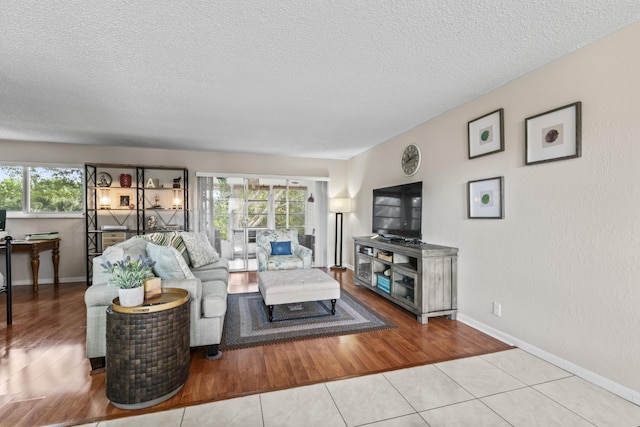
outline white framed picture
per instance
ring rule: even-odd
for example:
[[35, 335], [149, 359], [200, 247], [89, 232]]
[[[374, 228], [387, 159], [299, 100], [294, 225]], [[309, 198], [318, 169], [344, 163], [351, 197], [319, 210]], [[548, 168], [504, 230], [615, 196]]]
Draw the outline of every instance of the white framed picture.
[[504, 151], [503, 122], [503, 110], [502, 108], [485, 115], [472, 121], [468, 122], [468, 157], [470, 159], [502, 151]]
[[526, 146], [526, 166], [539, 163], [581, 157], [581, 102], [576, 102], [526, 119], [526, 132], [525, 136]]
[[485, 179], [468, 182], [468, 218], [473, 219], [500, 219], [504, 218], [503, 176]]

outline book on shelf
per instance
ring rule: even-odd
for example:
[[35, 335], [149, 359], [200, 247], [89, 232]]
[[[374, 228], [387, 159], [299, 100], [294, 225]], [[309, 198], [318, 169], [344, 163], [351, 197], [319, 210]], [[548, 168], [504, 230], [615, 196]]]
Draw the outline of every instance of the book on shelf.
[[25, 240], [29, 241], [34, 240], [50, 240], [59, 238], [60, 236], [58, 232], [37, 232], [35, 233], [25, 233]]
[[102, 227], [101, 225], [101, 230], [106, 231], [126, 231], [130, 228], [126, 225], [103, 225]]

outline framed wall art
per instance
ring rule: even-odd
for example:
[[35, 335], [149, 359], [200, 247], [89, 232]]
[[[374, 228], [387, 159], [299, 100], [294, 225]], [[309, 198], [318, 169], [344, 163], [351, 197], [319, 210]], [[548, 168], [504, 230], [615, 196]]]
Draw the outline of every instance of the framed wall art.
[[119, 197], [119, 207], [129, 207], [131, 203], [130, 202], [130, 195], [126, 194], [120, 194]]
[[503, 219], [504, 217], [503, 177], [495, 177], [486, 179], [473, 181], [468, 182], [468, 218], [473, 219]]
[[576, 102], [526, 119], [525, 139], [526, 143], [526, 165], [581, 157], [581, 102]]
[[503, 122], [503, 110], [502, 108], [485, 115], [472, 121], [468, 122], [468, 157], [470, 159], [502, 151], [504, 151]]

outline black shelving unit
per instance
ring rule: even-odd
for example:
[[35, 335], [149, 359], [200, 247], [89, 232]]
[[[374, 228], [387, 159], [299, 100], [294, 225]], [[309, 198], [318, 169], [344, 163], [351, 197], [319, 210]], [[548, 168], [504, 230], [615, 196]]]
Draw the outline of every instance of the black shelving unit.
[[[189, 231], [189, 190], [188, 169], [181, 167], [128, 165], [124, 164], [85, 164], [85, 186], [86, 196], [85, 217], [87, 284], [92, 285], [93, 269], [93, 259], [102, 254], [103, 249], [109, 244], [132, 236], [154, 232], [181, 231]], [[121, 187], [117, 181], [119, 174], [130, 174], [132, 178], [131, 187]], [[108, 185], [100, 179], [106, 172], [112, 178]], [[156, 217], [156, 227], [150, 228], [148, 220], [150, 216]], [[179, 188], [174, 188], [174, 180], [179, 181]], [[150, 178], [153, 183], [153, 187], [146, 186]], [[105, 229], [107, 225], [117, 229]], [[107, 202], [100, 198], [109, 198]], [[175, 203], [175, 199], [179, 199], [179, 203]]]

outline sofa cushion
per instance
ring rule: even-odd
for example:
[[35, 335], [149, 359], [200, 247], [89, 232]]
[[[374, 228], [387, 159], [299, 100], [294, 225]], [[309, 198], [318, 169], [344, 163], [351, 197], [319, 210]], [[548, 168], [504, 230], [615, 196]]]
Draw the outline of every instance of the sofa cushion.
[[202, 282], [202, 309], [204, 317], [224, 317], [227, 307], [227, 282], [219, 281]]
[[294, 255], [281, 255], [279, 256], [270, 256], [267, 261], [267, 270], [281, 270], [304, 269], [304, 260]]
[[189, 268], [184, 259], [178, 250], [172, 246], [162, 246], [151, 243], [147, 244], [147, 254], [155, 263], [154, 270], [159, 277], [166, 280], [173, 279], [190, 279], [195, 277]]
[[192, 267], [197, 268], [212, 263], [218, 260], [219, 256], [204, 233], [182, 232], [181, 236], [184, 242], [190, 257]]
[[284, 241], [280, 242], [270, 242], [271, 250], [271, 255], [290, 255], [292, 254], [291, 249], [291, 241]]
[[106, 248], [102, 255], [93, 259], [93, 272], [92, 285], [108, 283], [111, 274], [100, 265], [107, 262], [115, 263], [125, 259], [128, 255], [132, 260], [136, 260], [140, 256], [147, 256], [146, 251], [147, 241], [136, 239], [130, 239], [126, 241]]

